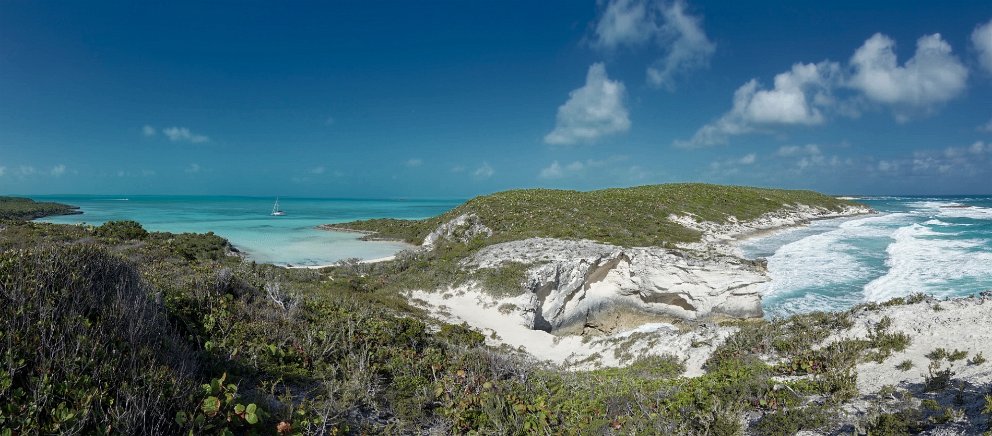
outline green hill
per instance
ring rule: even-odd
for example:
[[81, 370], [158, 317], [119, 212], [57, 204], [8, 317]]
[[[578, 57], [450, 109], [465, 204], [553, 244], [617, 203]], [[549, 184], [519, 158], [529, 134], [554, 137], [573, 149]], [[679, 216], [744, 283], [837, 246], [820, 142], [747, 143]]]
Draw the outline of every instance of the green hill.
[[839, 210], [853, 203], [811, 191], [771, 189], [691, 183], [608, 189], [584, 192], [567, 190], [533, 189], [506, 191], [474, 198], [441, 216], [420, 220], [378, 219], [327, 225], [327, 229], [347, 229], [371, 232], [370, 238], [396, 239], [418, 244], [439, 225], [462, 214], [473, 213], [479, 217], [482, 223], [494, 231], [493, 242], [539, 237], [575, 239], [582, 238], [626, 246], [650, 246], [668, 243], [699, 241], [700, 234], [668, 220], [668, 216], [691, 214], [703, 220], [724, 223], [732, 216], [740, 220], [750, 220], [788, 205], [801, 204]]
[[77, 207], [53, 202], [38, 202], [28, 198], [3, 196], [0, 196], [0, 219], [30, 220], [53, 215], [65, 215], [81, 213]]

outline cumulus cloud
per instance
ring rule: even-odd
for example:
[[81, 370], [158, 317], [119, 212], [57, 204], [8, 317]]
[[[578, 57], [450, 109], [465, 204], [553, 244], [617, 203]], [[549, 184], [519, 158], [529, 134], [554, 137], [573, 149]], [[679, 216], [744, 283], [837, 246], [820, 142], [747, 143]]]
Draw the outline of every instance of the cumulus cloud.
[[201, 143], [210, 142], [210, 137], [192, 132], [187, 127], [170, 127], [168, 128], [162, 129], [162, 133], [170, 140], [174, 142], [180, 142]]
[[992, 143], [987, 143], [983, 141], [977, 141], [968, 146], [948, 147], [942, 150], [923, 150], [914, 152], [911, 157], [895, 158], [878, 161], [875, 168], [879, 172], [904, 176], [977, 177], [989, 177], [992, 160]]
[[2, 166], [0, 166], [0, 177], [4, 176], [6, 173], [6, 167]]
[[50, 174], [55, 177], [59, 177], [65, 174], [66, 170], [66, 166], [63, 164], [59, 164], [55, 166], [50, 170]]
[[809, 155], [817, 155], [821, 154], [819, 146], [815, 144], [808, 144], [804, 146], [781, 146], [776, 153], [777, 156], [784, 157], [789, 157]]
[[968, 70], [952, 52], [951, 46], [941, 38], [940, 34], [925, 35], [918, 40], [914, 56], [906, 61], [904, 65], [899, 65], [894, 49], [895, 43], [892, 39], [882, 34], [878, 33], [868, 39], [854, 54], [850, 61], [854, 71], [848, 85], [858, 90], [871, 100], [881, 103], [897, 106], [900, 111], [906, 106], [925, 109], [954, 98], [964, 90], [968, 75]]
[[730, 136], [738, 135], [751, 132], [764, 125], [812, 125], [824, 123], [824, 110], [834, 105], [834, 99], [830, 93], [839, 78], [840, 67], [837, 63], [824, 61], [818, 64], [796, 64], [788, 71], [775, 76], [772, 89], [763, 89], [757, 80], [752, 79], [735, 91], [732, 110], [717, 120], [700, 128], [689, 141], [676, 141], [676, 146], [687, 147], [699, 147], [726, 143]]
[[564, 177], [564, 171], [557, 160], [551, 163], [548, 167], [542, 169], [539, 174], [539, 177], [545, 179], [558, 179]]
[[715, 51], [716, 47], [707, 37], [701, 25], [701, 19], [685, 14], [685, 3], [681, 1], [676, 1], [662, 8], [662, 15], [664, 19], [664, 24], [661, 29], [662, 39], [669, 40], [666, 55], [647, 69], [648, 82], [653, 85], [666, 87], [670, 89], [674, 88], [674, 78], [691, 70], [708, 66], [709, 60]]
[[575, 160], [571, 162], [561, 162], [557, 160], [552, 161], [548, 166], [541, 169], [537, 175], [539, 179], [549, 180], [568, 179], [587, 181], [594, 179], [607, 180], [614, 182], [621, 180], [632, 181], [643, 180], [652, 174], [638, 165], [627, 166], [622, 164], [630, 158], [624, 155], [616, 155], [599, 159]]
[[594, 47], [606, 50], [614, 50], [625, 46], [633, 47], [644, 44], [654, 39], [660, 30], [658, 9], [656, 3], [642, 0], [612, 0], [607, 3], [594, 31], [595, 39], [591, 42]]
[[734, 174], [740, 171], [741, 167], [753, 165], [757, 162], [758, 159], [756, 153], [749, 153], [745, 155], [737, 158], [725, 159], [711, 162], [709, 166], [711, 172], [719, 172], [725, 175], [728, 174]]
[[317, 175], [324, 174], [326, 170], [325, 166], [320, 165], [322, 166], [316, 166], [307, 171], [311, 174]]
[[151, 137], [156, 135], [157, 134], [157, 130], [152, 126], [148, 125], [144, 125], [142, 128], [142, 132], [143, 136], [147, 137]]
[[977, 130], [987, 132], [992, 132], [992, 119], [991, 119], [986, 123], [984, 124], [979, 126]]
[[413, 168], [421, 166], [423, 164], [423, 160], [418, 158], [411, 158], [406, 161], [405, 164], [406, 167]]
[[539, 174], [539, 178], [546, 179], [559, 179], [583, 171], [588, 167], [599, 166], [599, 162], [589, 161], [585, 163], [581, 161], [575, 161], [562, 166], [557, 160], [555, 160], [547, 167], [542, 169]]
[[982, 66], [987, 72], [992, 73], [992, 19], [989, 22], [976, 27], [971, 36], [971, 40], [975, 49], [978, 54], [979, 61]]
[[625, 88], [622, 82], [609, 80], [603, 63], [596, 63], [589, 67], [585, 85], [570, 92], [568, 101], [559, 107], [554, 130], [545, 136], [544, 141], [549, 144], [562, 145], [593, 141], [602, 136], [628, 131], [631, 124], [625, 104]]
[[894, 41], [885, 35], [875, 34], [856, 50], [850, 61], [849, 68], [842, 68], [840, 63], [829, 61], [817, 63], [796, 63], [789, 71], [776, 75], [772, 89], [764, 89], [755, 78], [735, 90], [732, 109], [721, 117], [697, 130], [691, 139], [675, 141], [677, 147], [700, 147], [727, 143], [730, 137], [765, 130], [776, 125], [800, 125], [811, 126], [825, 123], [830, 115], [856, 117], [860, 115], [860, 107], [867, 101], [889, 105], [900, 122], [908, 120], [911, 113], [929, 110], [960, 95], [966, 86], [968, 70], [953, 53], [950, 45], [937, 34], [923, 36], [918, 40], [915, 55], [900, 66], [894, 50]]
[[485, 162], [473, 172], [473, 177], [478, 180], [487, 179], [494, 175], [495, 171], [487, 162]]
[[687, 6], [684, 0], [667, 1], [649, 0], [608, 0], [594, 31], [593, 47], [606, 51], [615, 51], [622, 48], [635, 48], [646, 45], [653, 45], [663, 50], [665, 55], [647, 68], [647, 80], [652, 85], [673, 88], [674, 80], [677, 76], [693, 69], [707, 66], [710, 58], [715, 51], [715, 44], [710, 41], [702, 27], [701, 18], [687, 14]]
[[185, 172], [190, 174], [194, 174], [200, 172], [201, 168], [199, 164], [195, 163], [191, 163], [186, 167]]

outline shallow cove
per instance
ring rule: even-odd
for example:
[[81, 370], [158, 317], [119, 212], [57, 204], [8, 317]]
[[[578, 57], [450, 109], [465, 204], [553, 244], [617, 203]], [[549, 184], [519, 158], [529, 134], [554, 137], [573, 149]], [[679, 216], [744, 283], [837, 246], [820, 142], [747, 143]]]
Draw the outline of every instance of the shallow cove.
[[193, 196], [38, 196], [34, 198], [80, 206], [84, 214], [48, 217], [38, 221], [68, 224], [86, 223], [97, 225], [109, 220], [136, 220], [150, 231], [187, 232], [213, 232], [225, 238], [255, 261], [280, 265], [324, 265], [348, 258], [374, 259], [390, 256], [410, 245], [392, 241], [360, 241], [361, 234], [320, 230], [315, 227], [321, 224], [384, 217], [415, 219], [438, 215], [460, 204], [462, 200], [376, 200], [297, 198], [280, 197], [280, 208], [287, 212], [286, 216], [270, 216], [274, 197]]

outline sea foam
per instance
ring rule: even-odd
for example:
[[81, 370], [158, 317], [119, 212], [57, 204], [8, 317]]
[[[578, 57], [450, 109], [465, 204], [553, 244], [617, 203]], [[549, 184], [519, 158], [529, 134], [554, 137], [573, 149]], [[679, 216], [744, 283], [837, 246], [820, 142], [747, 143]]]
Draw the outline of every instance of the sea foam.
[[891, 235], [894, 241], [886, 247], [887, 258], [885, 263], [888, 268], [887, 273], [864, 286], [864, 298], [870, 301], [881, 301], [918, 292], [924, 292], [939, 296], [953, 296], [955, 289], [948, 283], [964, 279], [987, 280], [992, 279], [992, 252], [983, 250], [985, 241], [973, 239], [953, 239], [954, 234], [936, 232], [926, 225], [915, 223], [898, 229]]

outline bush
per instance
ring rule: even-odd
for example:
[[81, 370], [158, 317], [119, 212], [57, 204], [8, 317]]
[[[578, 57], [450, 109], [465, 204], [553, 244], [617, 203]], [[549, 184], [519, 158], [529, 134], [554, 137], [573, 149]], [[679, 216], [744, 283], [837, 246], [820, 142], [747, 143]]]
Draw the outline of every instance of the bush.
[[108, 238], [115, 238], [121, 240], [144, 240], [149, 234], [138, 222], [129, 220], [121, 221], [108, 221], [95, 229], [95, 235]]
[[19, 434], [48, 433], [91, 433], [156, 434], [177, 432], [176, 413], [194, 407], [190, 402], [198, 362], [190, 347], [169, 327], [161, 306], [151, 300], [146, 286], [132, 267], [120, 259], [92, 246], [72, 246], [3, 252], [0, 256], [0, 354], [4, 363], [0, 378], [0, 426]]

